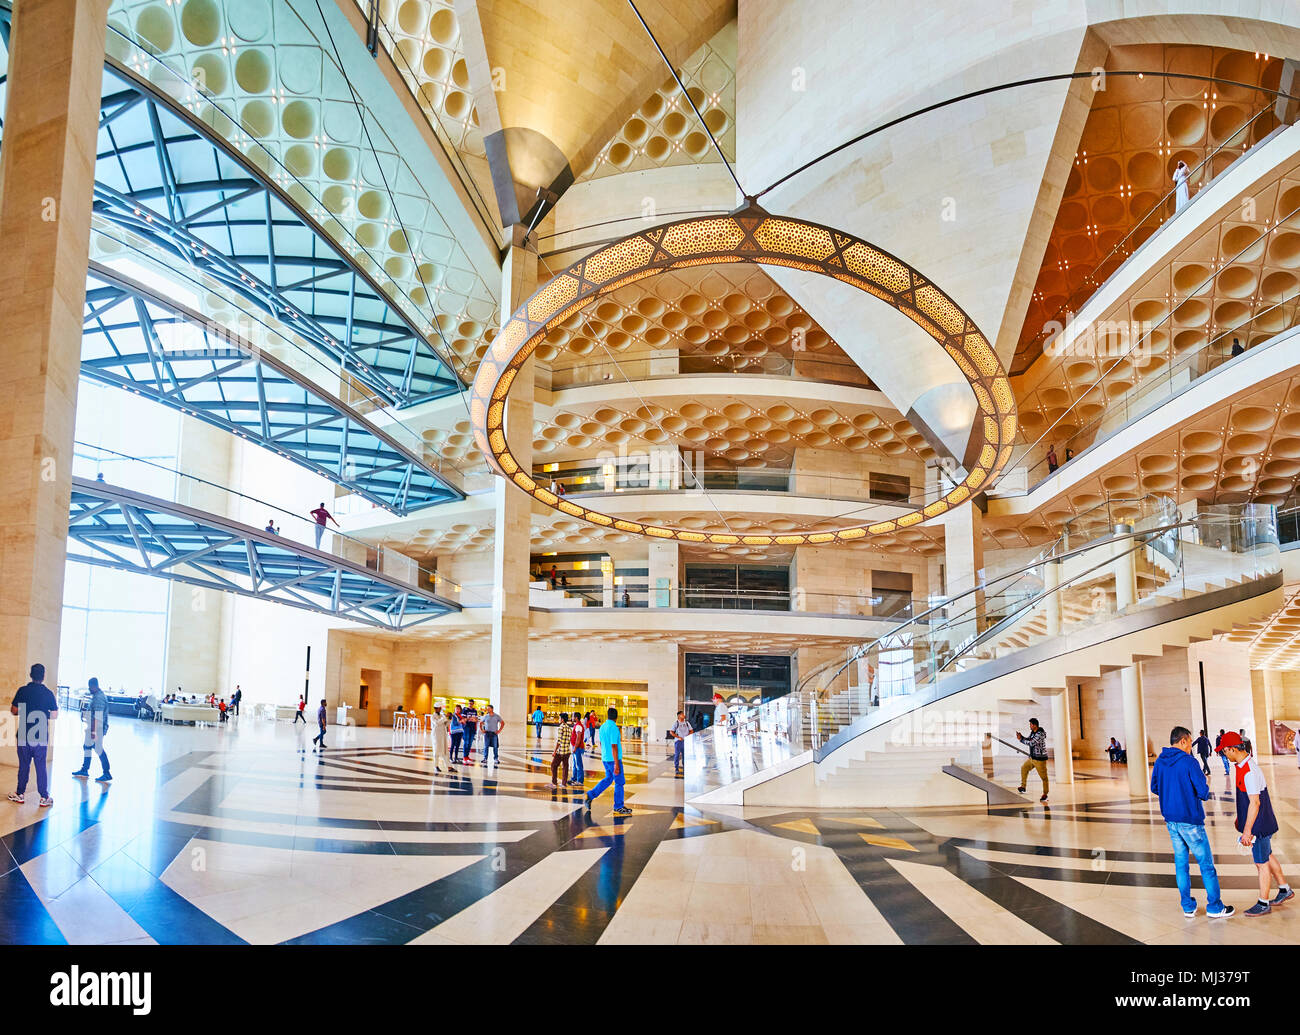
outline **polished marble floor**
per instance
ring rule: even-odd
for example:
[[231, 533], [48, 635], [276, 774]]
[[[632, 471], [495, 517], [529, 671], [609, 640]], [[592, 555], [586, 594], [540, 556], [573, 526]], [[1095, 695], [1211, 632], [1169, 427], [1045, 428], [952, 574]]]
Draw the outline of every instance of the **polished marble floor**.
[[[658, 745], [628, 761], [630, 817], [612, 817], [612, 791], [585, 817], [578, 792], [549, 790], [550, 732], [541, 747], [516, 724], [508, 728], [500, 766], [436, 775], [426, 744], [393, 744], [391, 731], [331, 728], [327, 752], [310, 751], [311, 730], [245, 716], [226, 727], [176, 728], [115, 719], [107, 737], [116, 781], [106, 788], [70, 777], [80, 760], [79, 730], [61, 721], [52, 779], [54, 809], [0, 802], [0, 943], [596, 944], [635, 943], [1106, 944], [1279, 944], [1300, 942], [1300, 905], [1288, 905], [1263, 918], [1209, 921], [1196, 871], [1192, 877], [1203, 909], [1195, 921], [1181, 916], [1166, 832], [1153, 803], [1129, 798], [1121, 767], [1084, 762], [1075, 785], [1053, 789], [1050, 806], [866, 811], [684, 806], [683, 785]], [[1254, 901], [1254, 866], [1233, 847], [1232, 800], [1221, 768], [1215, 767], [1208, 825], [1227, 901], [1242, 909]], [[1289, 759], [1263, 763], [1283, 829], [1273, 843], [1289, 874], [1299, 881], [1300, 771]], [[1016, 779], [1009, 760], [1001, 782]]]

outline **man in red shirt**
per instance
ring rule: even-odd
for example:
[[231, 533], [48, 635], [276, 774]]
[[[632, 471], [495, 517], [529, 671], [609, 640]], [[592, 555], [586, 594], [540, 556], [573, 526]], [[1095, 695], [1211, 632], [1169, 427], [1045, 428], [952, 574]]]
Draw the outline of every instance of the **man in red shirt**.
[[310, 515], [315, 519], [315, 548], [320, 548], [327, 521], [333, 521], [337, 528], [339, 524], [325, 507], [323, 500], [317, 509], [311, 510]]

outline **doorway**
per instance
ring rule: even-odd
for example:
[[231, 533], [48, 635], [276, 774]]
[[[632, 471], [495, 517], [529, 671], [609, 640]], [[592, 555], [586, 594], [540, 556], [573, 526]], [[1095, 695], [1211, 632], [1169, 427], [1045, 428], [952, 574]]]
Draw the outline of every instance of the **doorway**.
[[373, 727], [380, 724], [379, 708], [382, 697], [382, 673], [378, 670], [362, 668], [360, 672], [360, 686], [356, 720], [358, 725], [362, 724]]

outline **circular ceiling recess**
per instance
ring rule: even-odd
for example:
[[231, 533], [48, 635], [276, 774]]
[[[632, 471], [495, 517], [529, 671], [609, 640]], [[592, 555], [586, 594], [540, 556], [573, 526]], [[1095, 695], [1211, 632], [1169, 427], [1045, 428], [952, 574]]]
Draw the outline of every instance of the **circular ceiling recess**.
[[[494, 339], [479, 366], [470, 393], [470, 411], [476, 444], [497, 471], [541, 502], [568, 515], [631, 534], [690, 543], [756, 546], [833, 545], [891, 533], [937, 517], [990, 486], [1009, 460], [1018, 426], [1008, 375], [983, 333], [952, 299], [905, 262], [851, 234], [795, 218], [772, 215], [752, 202], [728, 215], [686, 219], [633, 234], [597, 250], [553, 277], [520, 306]], [[944, 348], [966, 378], [977, 400], [975, 461], [962, 482], [928, 505], [893, 519], [828, 531], [797, 533], [754, 529], [742, 534], [708, 533], [670, 525], [616, 518], [550, 492], [522, 468], [509, 449], [503, 424], [508, 392], [518, 371], [552, 329], [621, 287], [675, 269], [726, 262], [781, 266], [831, 277], [874, 296], [908, 317]]]

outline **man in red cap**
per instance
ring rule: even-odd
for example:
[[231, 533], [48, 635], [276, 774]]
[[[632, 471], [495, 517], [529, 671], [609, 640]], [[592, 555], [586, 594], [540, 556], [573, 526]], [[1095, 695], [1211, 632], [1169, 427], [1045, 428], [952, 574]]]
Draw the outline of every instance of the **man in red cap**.
[[[1229, 731], [1222, 736], [1221, 745], [1223, 753], [1235, 765], [1237, 816], [1235, 825], [1240, 834], [1240, 843], [1250, 849], [1259, 876], [1259, 897], [1257, 903], [1245, 911], [1245, 916], [1262, 916], [1294, 897], [1280, 865], [1271, 850], [1271, 837], [1279, 829], [1263, 774], [1251, 753], [1249, 741], [1244, 741], [1237, 732]], [[1271, 886], [1275, 878], [1279, 893], [1270, 899]]]

